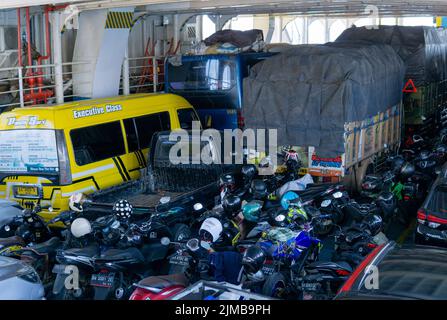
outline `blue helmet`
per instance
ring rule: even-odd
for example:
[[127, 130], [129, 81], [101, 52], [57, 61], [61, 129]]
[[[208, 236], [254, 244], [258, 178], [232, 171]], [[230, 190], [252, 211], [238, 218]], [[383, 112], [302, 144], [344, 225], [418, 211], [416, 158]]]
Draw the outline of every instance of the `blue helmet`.
[[292, 191], [287, 191], [282, 197], [280, 202], [283, 209], [287, 210], [289, 207], [289, 202], [291, 201], [299, 198], [298, 194]]

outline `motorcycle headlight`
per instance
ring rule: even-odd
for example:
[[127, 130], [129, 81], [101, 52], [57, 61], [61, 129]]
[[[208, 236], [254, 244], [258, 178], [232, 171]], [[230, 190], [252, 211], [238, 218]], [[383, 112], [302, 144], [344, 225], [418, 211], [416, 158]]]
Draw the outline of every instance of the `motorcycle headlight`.
[[428, 225], [429, 227], [435, 229], [439, 227], [440, 225], [439, 223], [431, 222], [429, 222]]
[[330, 203], [331, 205], [331, 200], [327, 199], [327, 200], [322, 201], [321, 206], [322, 208], [326, 208], [329, 207]]

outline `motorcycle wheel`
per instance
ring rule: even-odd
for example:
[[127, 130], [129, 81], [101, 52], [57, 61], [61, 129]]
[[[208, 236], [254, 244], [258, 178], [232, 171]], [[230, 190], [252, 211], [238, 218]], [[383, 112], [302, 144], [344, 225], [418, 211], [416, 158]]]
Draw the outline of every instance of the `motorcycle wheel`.
[[177, 242], [180, 241], [188, 239], [191, 237], [191, 231], [189, 227], [187, 225], [179, 223], [174, 226], [172, 230], [173, 237], [173, 241]]
[[278, 272], [271, 274], [266, 280], [263, 286], [262, 290], [262, 294], [268, 296], [281, 299], [285, 298], [286, 284], [286, 280], [283, 274]]
[[321, 223], [323, 222], [323, 221], [317, 224], [314, 229], [315, 234], [316, 234], [319, 236], [323, 236], [327, 235], [331, 232], [333, 228], [333, 224], [332, 221], [328, 220], [323, 220], [326, 221], [330, 221], [330, 223], [326, 224]]

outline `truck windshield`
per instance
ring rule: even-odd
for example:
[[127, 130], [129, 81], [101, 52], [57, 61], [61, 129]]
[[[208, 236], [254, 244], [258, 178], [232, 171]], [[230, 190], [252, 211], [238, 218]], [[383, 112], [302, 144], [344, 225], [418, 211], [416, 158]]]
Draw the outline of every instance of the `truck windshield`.
[[231, 90], [236, 84], [236, 65], [234, 61], [215, 58], [211, 58], [204, 60], [203, 59], [196, 61], [186, 61], [179, 65], [174, 65], [168, 62], [169, 86], [172, 91], [204, 91], [219, 92]]
[[5, 173], [22, 173], [33, 174], [37, 173], [56, 174], [59, 172], [59, 167], [55, 130], [39, 129], [20, 129], [14, 130], [0, 131], [0, 172]]

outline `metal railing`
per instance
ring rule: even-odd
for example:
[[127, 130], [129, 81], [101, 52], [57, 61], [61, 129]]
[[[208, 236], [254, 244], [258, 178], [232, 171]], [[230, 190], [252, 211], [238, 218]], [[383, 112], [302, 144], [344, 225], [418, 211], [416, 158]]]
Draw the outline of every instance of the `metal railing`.
[[164, 65], [165, 57], [146, 56], [144, 57], [126, 58], [123, 64], [123, 68], [121, 78], [120, 93], [125, 95], [129, 94], [138, 93], [159, 92], [164, 90]]
[[[88, 77], [82, 77], [82, 74], [91, 72], [90, 62], [85, 61], [83, 62], [73, 62], [63, 63], [59, 65], [62, 75], [62, 83], [58, 83], [56, 75], [57, 69], [55, 64], [37, 65], [21, 67], [0, 68], [0, 74], [10, 74], [7, 78], [0, 79], [0, 113], [18, 107], [22, 107], [45, 103], [48, 104], [55, 104], [59, 101], [68, 102], [73, 100], [76, 96], [73, 92], [73, 81], [75, 77], [77, 86], [92, 84]], [[124, 95], [139, 93], [156, 92], [164, 91], [164, 65], [165, 57], [146, 56], [144, 57], [126, 58], [123, 63], [120, 81], [120, 87], [119, 94]], [[45, 99], [32, 100], [34, 91], [34, 96], [39, 92], [43, 93], [47, 91], [48, 97]], [[57, 97], [57, 86], [61, 86], [59, 92], [63, 92], [63, 97]], [[91, 96], [91, 92], [87, 92], [82, 96]], [[84, 65], [87, 67], [75, 67], [80, 65]], [[82, 81], [83, 78], [88, 80]]]

